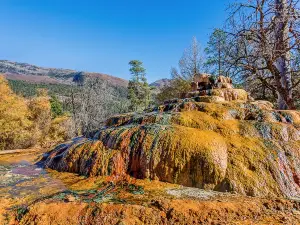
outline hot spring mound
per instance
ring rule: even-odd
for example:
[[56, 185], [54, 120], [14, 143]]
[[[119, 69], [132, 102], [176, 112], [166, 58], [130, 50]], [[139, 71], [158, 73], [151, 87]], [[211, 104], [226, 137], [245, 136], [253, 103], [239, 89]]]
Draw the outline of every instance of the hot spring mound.
[[42, 161], [45, 167], [60, 171], [76, 173], [87, 176], [99, 176], [128, 174], [136, 178], [157, 180], [189, 186], [225, 192], [235, 192], [246, 195], [257, 196], [276, 196], [295, 197], [300, 196], [300, 111], [284, 111], [274, 110], [271, 103], [263, 101], [248, 102], [244, 101], [221, 102], [217, 101], [203, 102], [200, 97], [190, 99], [170, 101], [164, 105], [144, 112], [120, 115], [108, 119], [105, 127], [98, 130], [92, 138], [88, 139], [82, 138], [63, 144], [46, 154]]

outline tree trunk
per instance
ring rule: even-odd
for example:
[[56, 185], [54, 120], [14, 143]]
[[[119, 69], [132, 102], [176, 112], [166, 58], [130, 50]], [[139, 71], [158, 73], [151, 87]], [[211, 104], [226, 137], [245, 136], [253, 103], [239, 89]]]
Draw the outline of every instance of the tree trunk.
[[289, 36], [288, 17], [287, 0], [276, 0], [276, 15], [275, 19], [276, 27], [275, 31], [276, 51], [276, 57], [277, 59], [275, 63], [276, 67], [279, 72], [280, 76], [276, 78], [276, 82], [278, 99], [278, 103], [279, 109], [295, 109], [294, 104], [292, 96], [292, 81], [290, 63], [290, 53], [287, 49], [289, 48]]
[[71, 93], [71, 103], [72, 107], [73, 119], [74, 123], [75, 135], [78, 136], [79, 136], [78, 128], [77, 123], [77, 117], [75, 104], [75, 100], [73, 87], [72, 86]]
[[219, 76], [223, 75], [225, 74], [221, 74], [221, 47], [220, 40], [218, 40], [218, 71], [219, 69], [218, 73], [219, 71]]

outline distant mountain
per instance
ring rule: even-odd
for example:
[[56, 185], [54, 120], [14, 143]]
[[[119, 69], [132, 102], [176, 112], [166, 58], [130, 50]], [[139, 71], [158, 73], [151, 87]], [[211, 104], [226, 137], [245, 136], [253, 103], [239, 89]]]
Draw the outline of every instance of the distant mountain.
[[[0, 60], [0, 74], [4, 74], [5, 77], [9, 80], [12, 87], [14, 91], [18, 93], [26, 96], [35, 94], [35, 89], [40, 88], [47, 88], [51, 91], [49, 92], [60, 95], [65, 96], [71, 87], [75, 82], [73, 81], [80, 81], [84, 77], [97, 77], [103, 80], [108, 82], [109, 85], [113, 86], [120, 92], [122, 92], [122, 95], [126, 96], [128, 81], [124, 79], [109, 75], [101, 73], [89, 72], [85, 72], [68, 69], [42, 67], [26, 63], [15, 62], [6, 60]], [[166, 78], [155, 81], [149, 85], [155, 88], [154, 93], [158, 93], [161, 89], [163, 87], [169, 84], [171, 80]]]
[[171, 80], [172, 79], [163, 78], [165, 79], [161, 79], [154, 82], [150, 84], [150, 86], [155, 87], [158, 89], [160, 89], [164, 87], [165, 86], [169, 85], [169, 84]]
[[19, 80], [28, 82], [33, 83], [60, 84], [74, 84], [73, 80], [79, 73], [87, 77], [97, 77], [108, 82], [110, 84], [114, 86], [127, 87], [128, 81], [120, 78], [105, 74], [100, 73], [88, 72], [74, 71], [76, 70], [53, 68], [41, 67], [25, 63], [14, 62], [6, 60], [0, 60], [0, 74], [3, 73], [8, 80]]

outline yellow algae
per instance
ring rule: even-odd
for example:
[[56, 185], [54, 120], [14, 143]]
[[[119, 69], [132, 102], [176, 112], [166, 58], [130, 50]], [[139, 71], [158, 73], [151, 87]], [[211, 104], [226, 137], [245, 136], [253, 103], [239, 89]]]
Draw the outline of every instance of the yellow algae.
[[188, 111], [178, 114], [174, 115], [173, 119], [172, 117], [172, 122], [179, 125], [187, 127], [196, 128], [202, 130], [212, 130], [220, 133], [225, 136], [228, 135], [236, 134], [239, 132], [240, 128], [240, 121], [236, 120], [220, 120], [213, 117], [203, 112], [197, 111]]
[[190, 127], [205, 130], [215, 130], [217, 126], [218, 122], [217, 120], [209, 115], [206, 114], [206, 113], [198, 111], [188, 111], [177, 114], [173, 117], [172, 122], [176, 124], [188, 127]]
[[201, 111], [217, 119], [224, 120], [230, 120], [235, 119], [240, 117], [241, 110], [240, 105], [241, 103], [232, 102], [216, 103], [205, 103], [197, 102], [196, 104], [199, 109], [199, 111]]
[[276, 154], [275, 150], [272, 152], [266, 148], [264, 144], [260, 139], [247, 137], [236, 136], [232, 136], [228, 141], [231, 147], [229, 149], [229, 159], [230, 159], [226, 176], [230, 180], [235, 180], [233, 184], [230, 184], [239, 188], [242, 193], [249, 195], [262, 195], [262, 193], [269, 195], [275, 195], [274, 193], [278, 194], [280, 191], [276, 186], [276, 182], [273, 177], [266, 168], [273, 167], [273, 163], [268, 161], [269, 154]]
[[206, 182], [209, 184], [214, 184], [220, 181], [224, 177], [227, 166], [227, 146], [225, 141], [222, 136], [212, 131], [202, 131], [197, 129], [184, 127], [176, 125], [173, 129], [166, 132], [160, 140], [160, 147], [164, 153], [163, 153], [165, 164], [161, 166], [158, 164], [155, 170], [163, 180], [171, 182], [179, 183], [191, 186], [197, 186], [202, 187]]
[[200, 102], [214, 103], [221, 102], [225, 102], [225, 98], [224, 97], [214, 96], [200, 96]]
[[219, 133], [223, 136], [227, 137], [233, 135], [239, 134], [240, 132], [241, 122], [237, 120], [223, 120], [223, 121], [218, 123], [217, 129]]

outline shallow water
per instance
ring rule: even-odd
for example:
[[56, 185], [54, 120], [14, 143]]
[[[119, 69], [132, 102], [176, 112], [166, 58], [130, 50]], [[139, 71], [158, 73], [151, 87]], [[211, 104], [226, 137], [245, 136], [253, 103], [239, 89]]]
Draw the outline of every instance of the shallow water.
[[26, 160], [27, 156], [25, 154], [24, 157], [19, 156], [14, 160], [8, 159], [10, 160], [0, 159], [0, 197], [11, 198], [15, 199], [22, 198], [29, 198], [33, 200], [40, 197], [46, 192], [42, 189], [57, 191], [61, 191], [66, 190], [65, 185], [59, 180], [52, 177], [47, 171], [30, 161]]

